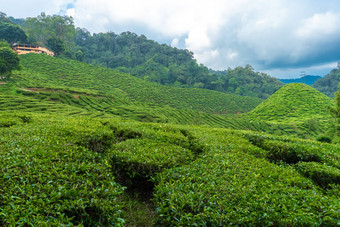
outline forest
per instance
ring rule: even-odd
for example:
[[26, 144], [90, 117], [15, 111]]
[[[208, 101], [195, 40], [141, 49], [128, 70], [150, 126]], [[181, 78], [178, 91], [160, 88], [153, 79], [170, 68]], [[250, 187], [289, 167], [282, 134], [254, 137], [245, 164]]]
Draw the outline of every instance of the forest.
[[16, 37], [0, 37], [8, 42], [14, 42], [36, 44], [46, 46], [55, 52], [57, 56], [73, 59], [95, 65], [109, 68], [113, 68], [148, 81], [175, 87], [182, 87], [201, 88], [246, 96], [253, 96], [264, 99], [268, 97], [284, 85], [280, 81], [266, 74], [255, 71], [251, 65], [240, 66], [233, 69], [226, 66], [227, 70], [221, 72], [212, 70], [201, 64], [198, 64], [194, 58], [194, 54], [188, 50], [175, 48], [165, 44], [160, 44], [152, 40], [147, 39], [144, 35], [138, 35], [132, 32], [124, 32], [120, 34], [116, 34], [112, 32], [92, 34], [84, 28], [75, 28], [72, 17], [55, 15], [51, 16], [44, 13], [36, 17], [21, 19], [16, 19], [8, 16], [3, 12], [0, 21], [0, 34], [17, 34]]

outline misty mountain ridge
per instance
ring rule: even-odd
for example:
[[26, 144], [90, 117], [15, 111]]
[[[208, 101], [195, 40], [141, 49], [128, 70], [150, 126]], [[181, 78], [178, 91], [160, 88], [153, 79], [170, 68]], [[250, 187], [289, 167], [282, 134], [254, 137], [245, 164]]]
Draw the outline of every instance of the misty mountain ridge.
[[307, 75], [299, 78], [289, 79], [278, 79], [282, 82], [286, 84], [295, 83], [303, 83], [311, 86], [312, 85], [313, 85], [315, 81], [323, 77], [319, 76], [311, 75]]

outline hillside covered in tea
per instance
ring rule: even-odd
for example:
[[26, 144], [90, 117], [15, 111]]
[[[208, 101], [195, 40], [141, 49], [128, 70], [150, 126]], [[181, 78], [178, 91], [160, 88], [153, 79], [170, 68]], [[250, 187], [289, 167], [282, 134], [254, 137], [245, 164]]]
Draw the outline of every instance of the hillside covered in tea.
[[[250, 65], [220, 72], [209, 70], [197, 64], [190, 53], [153, 43], [143, 38], [127, 33], [120, 37], [110, 33], [76, 37], [72, 18], [42, 14], [37, 18], [18, 20], [24, 26], [14, 25], [0, 12], [0, 29], [12, 29], [27, 33], [25, 40], [46, 43], [54, 50], [56, 57], [38, 54], [16, 55], [5, 42], [0, 42], [0, 178], [0, 226], [340, 226], [340, 147], [339, 142], [340, 90], [334, 101], [312, 87], [302, 84], [290, 84], [286, 86], [265, 74], [255, 72]], [[171, 75], [173, 84], [156, 80], [160, 75]], [[118, 70], [97, 66], [103, 63], [115, 64]], [[74, 38], [85, 42], [82, 49], [74, 45]], [[86, 49], [93, 50], [98, 56], [92, 56], [90, 51], [83, 55]], [[111, 51], [105, 55], [105, 51], [109, 46]], [[140, 39], [141, 47], [134, 41]], [[214, 80], [202, 82], [202, 78]], [[91, 65], [81, 61], [91, 61]]]
[[309, 118], [327, 118], [329, 114], [328, 108], [333, 104], [333, 100], [328, 97], [322, 93], [318, 91], [307, 85], [301, 83], [299, 84], [295, 83], [286, 85], [274, 94], [271, 97], [260, 104], [253, 110], [248, 114], [252, 120], [257, 120], [274, 121], [285, 122], [302, 121]]

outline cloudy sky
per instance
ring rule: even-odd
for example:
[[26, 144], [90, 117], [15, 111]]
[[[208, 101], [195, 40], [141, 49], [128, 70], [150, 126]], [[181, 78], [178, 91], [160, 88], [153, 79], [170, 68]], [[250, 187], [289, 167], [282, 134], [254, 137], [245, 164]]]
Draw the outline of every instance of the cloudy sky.
[[111, 31], [118, 33], [129, 30], [138, 34], [142, 34], [161, 43], [165, 43], [180, 48], [186, 48], [194, 52], [197, 61], [213, 69], [219, 70], [250, 64], [258, 71], [264, 72], [279, 78], [298, 78], [303, 70], [307, 74], [323, 76], [337, 66], [337, 62], [340, 61], [340, 7], [339, 0], [47, 0], [0, 0], [0, 11], [17, 18], [34, 17], [42, 13], [68, 15], [74, 17], [76, 27], [87, 28], [90, 32], [95, 33]]

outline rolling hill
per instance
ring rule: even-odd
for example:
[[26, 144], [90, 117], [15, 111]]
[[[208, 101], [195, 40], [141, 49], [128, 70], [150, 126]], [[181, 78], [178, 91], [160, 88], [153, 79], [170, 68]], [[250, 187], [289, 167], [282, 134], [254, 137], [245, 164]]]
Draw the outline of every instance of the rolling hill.
[[247, 112], [256, 107], [262, 100], [258, 98], [248, 97], [224, 93], [203, 89], [188, 89], [168, 87], [155, 83], [148, 82], [126, 74], [110, 69], [90, 65], [69, 59], [65, 60], [42, 55], [29, 54], [21, 57], [21, 64], [25, 67], [23, 71], [14, 74], [13, 79], [17, 87], [26, 88], [44, 88], [58, 90], [67, 90], [72, 92], [85, 93], [97, 96], [109, 96], [121, 100], [128, 100], [128, 102], [140, 102], [150, 104], [156, 104], [162, 106], [168, 106], [179, 109], [190, 109], [207, 113], [232, 114]]
[[309, 86], [304, 84], [288, 84], [283, 87], [274, 94], [271, 97], [260, 104], [253, 110], [247, 115], [253, 120], [260, 120], [280, 122], [297, 122], [302, 121], [309, 118], [324, 118], [329, 116], [328, 107], [334, 102], [330, 98], [320, 92]]
[[[274, 133], [281, 129], [295, 129], [291, 121], [304, 123], [306, 119], [323, 116], [325, 107], [333, 101], [311, 87], [300, 84], [287, 85], [249, 113], [225, 116], [211, 113], [230, 113], [250, 111], [258, 99], [220, 93], [206, 90], [172, 88], [149, 82], [112, 70], [88, 65], [82, 63], [39, 55], [21, 56], [23, 70], [15, 72], [9, 83], [0, 85], [0, 162], [2, 169], [0, 180], [0, 225], [38, 225], [131, 226], [183, 226], [206, 225], [210, 226], [243, 225], [273, 226], [314, 225], [337, 226], [339, 219], [340, 149], [339, 145], [259, 133], [254, 131], [266, 131]], [[251, 129], [252, 131], [241, 131], [235, 129]], [[212, 127], [229, 127], [224, 129]]]

